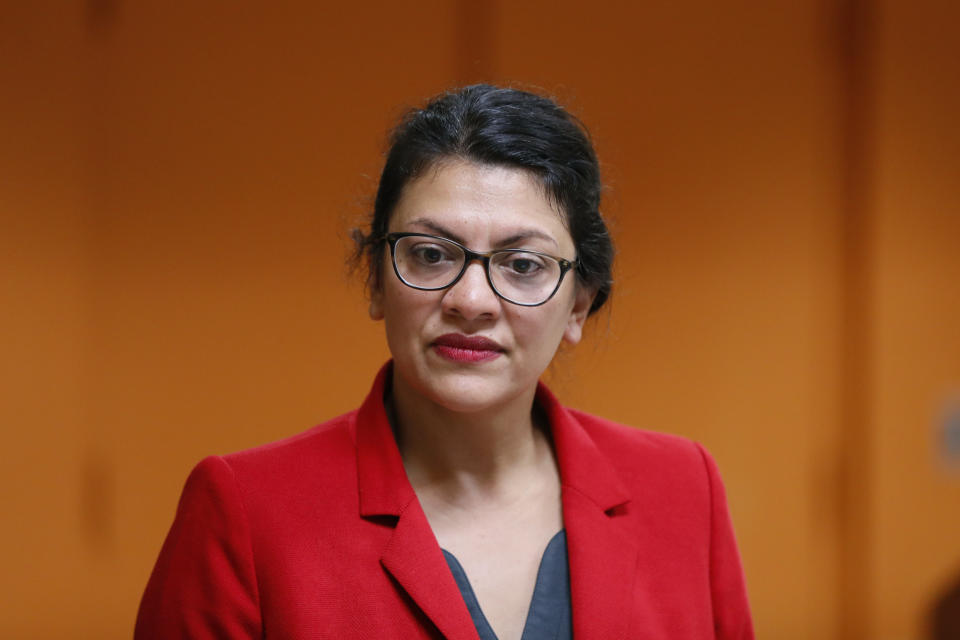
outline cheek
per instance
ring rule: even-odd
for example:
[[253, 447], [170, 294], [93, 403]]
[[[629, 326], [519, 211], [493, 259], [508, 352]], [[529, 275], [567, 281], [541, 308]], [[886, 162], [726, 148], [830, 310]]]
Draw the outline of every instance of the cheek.
[[[561, 342], [567, 323], [568, 314], [563, 312], [566, 307], [565, 303], [553, 308], [544, 307], [521, 310], [526, 312], [514, 316], [511, 323], [518, 341], [522, 341], [529, 349], [541, 354], [545, 357], [551, 358]], [[533, 310], [537, 313], [529, 313]]]
[[387, 335], [391, 348], [398, 346], [410, 340], [418, 339], [432, 305], [429, 293], [416, 291], [397, 282], [387, 282], [382, 295], [382, 304]]
[[549, 323], [549, 333], [554, 349], [558, 348], [561, 342], [566, 338], [574, 308], [574, 300], [572, 294], [567, 294], [556, 300], [557, 306], [551, 315]]

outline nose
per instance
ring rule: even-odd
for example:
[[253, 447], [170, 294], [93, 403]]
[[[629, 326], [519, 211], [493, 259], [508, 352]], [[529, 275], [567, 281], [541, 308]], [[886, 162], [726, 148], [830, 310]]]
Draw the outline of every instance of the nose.
[[455, 314], [471, 321], [479, 319], [494, 319], [499, 316], [501, 305], [501, 300], [492, 289], [485, 272], [484, 265], [479, 261], [475, 261], [468, 265], [462, 276], [455, 284], [445, 291], [442, 301], [442, 307], [445, 313]]

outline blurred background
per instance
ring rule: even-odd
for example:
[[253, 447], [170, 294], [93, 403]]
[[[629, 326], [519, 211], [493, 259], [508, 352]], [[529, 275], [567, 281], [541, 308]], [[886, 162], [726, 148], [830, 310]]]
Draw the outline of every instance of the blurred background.
[[177, 2], [154, 0], [50, 0], [0, 4], [0, 423], [4, 433], [0, 471], [0, 636], [7, 638], [126, 638], [187, 473], [198, 460], [290, 435], [359, 405], [386, 353], [381, 326], [368, 320], [362, 284], [347, 273], [348, 232], [369, 211], [387, 131], [402, 110], [447, 87], [478, 81], [510, 83], [554, 94], [591, 127], [609, 188], [605, 203], [619, 249], [613, 307], [589, 326], [587, 342], [560, 356], [546, 378], [566, 403], [625, 423], [695, 438], [714, 452], [724, 476], [743, 557], [759, 638], [848, 640], [933, 638], [933, 610], [960, 581], [960, 20], [960, 4], [951, 0], [871, 0], [623, 2], [424, 0], [417, 2]]

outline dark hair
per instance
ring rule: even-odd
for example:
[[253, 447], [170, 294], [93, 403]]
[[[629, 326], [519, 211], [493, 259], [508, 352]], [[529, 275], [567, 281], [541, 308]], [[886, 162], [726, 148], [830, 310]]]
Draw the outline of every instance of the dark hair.
[[409, 111], [394, 129], [378, 188], [369, 233], [355, 232], [358, 257], [366, 256], [368, 267], [368, 287], [379, 288], [384, 256], [384, 237], [388, 230], [389, 219], [407, 184], [438, 163], [450, 159], [458, 158], [483, 164], [512, 167], [528, 171], [537, 178], [547, 195], [565, 216], [565, 222], [575, 245], [578, 261], [576, 272], [580, 283], [596, 292], [590, 313], [597, 311], [609, 297], [612, 283], [613, 248], [607, 227], [599, 211], [602, 187], [598, 162], [585, 127], [553, 100], [530, 92], [487, 85], [473, 85], [436, 96], [422, 108]]

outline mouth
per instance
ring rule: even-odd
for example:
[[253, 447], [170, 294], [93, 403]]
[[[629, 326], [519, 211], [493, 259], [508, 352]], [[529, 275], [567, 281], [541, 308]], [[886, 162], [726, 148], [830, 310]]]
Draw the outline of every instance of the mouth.
[[498, 343], [490, 339], [480, 336], [471, 336], [450, 333], [440, 336], [433, 341], [431, 346], [436, 353], [445, 359], [457, 362], [483, 362], [495, 359], [504, 352], [504, 348]]

